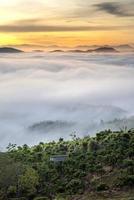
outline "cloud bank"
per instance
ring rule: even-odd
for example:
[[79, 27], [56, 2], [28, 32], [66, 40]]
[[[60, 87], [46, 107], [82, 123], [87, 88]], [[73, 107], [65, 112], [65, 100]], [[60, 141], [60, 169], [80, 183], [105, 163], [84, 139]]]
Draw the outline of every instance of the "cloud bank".
[[[25, 21], [22, 21], [21, 25], [12, 24], [10, 25], [0, 25], [0, 32], [11, 33], [15, 33], [24, 32], [22, 33], [29, 32], [70, 32], [87, 31], [103, 31], [124, 30], [133, 29], [134, 27], [134, 26], [124, 25], [126, 26], [113, 26], [115, 25], [109, 26], [68, 26], [60, 25], [62, 26], [46, 25], [32, 25], [27, 23], [29, 23], [29, 19], [28, 22], [22, 23]], [[20, 21], [21, 23], [21, 20]]]
[[[134, 70], [134, 58], [132, 54], [123, 55], [119, 54], [115, 55], [98, 55], [92, 54], [58, 53], [23, 53], [13, 55], [5, 54], [0, 56], [0, 132], [1, 148], [7, 146], [9, 142], [13, 143], [22, 144], [27, 143], [31, 145], [43, 141], [57, 140], [59, 137], [63, 137], [67, 139], [72, 132], [76, 132], [80, 136], [88, 134], [92, 134], [97, 131], [96, 126], [101, 120], [108, 121], [134, 114], [134, 88], [133, 84]], [[28, 129], [33, 126], [33, 127], [38, 127], [33, 130]]]
[[132, 1], [128, 1], [130, 2], [123, 2], [125, 3], [119, 2], [104, 2], [93, 5], [97, 8], [98, 11], [105, 11], [107, 13], [121, 17], [133, 17], [134, 15], [134, 2]]

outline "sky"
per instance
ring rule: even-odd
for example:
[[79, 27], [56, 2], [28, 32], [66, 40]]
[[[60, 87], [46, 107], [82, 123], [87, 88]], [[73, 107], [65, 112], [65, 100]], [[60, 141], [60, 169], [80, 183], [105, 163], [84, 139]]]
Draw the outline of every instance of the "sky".
[[43, 45], [47, 46], [51, 45], [68, 46], [84, 45], [109, 44], [122, 44], [126, 43], [129, 44], [134, 43], [134, 0], [66, 0], [4, 0], [0, 0], [0, 45]]

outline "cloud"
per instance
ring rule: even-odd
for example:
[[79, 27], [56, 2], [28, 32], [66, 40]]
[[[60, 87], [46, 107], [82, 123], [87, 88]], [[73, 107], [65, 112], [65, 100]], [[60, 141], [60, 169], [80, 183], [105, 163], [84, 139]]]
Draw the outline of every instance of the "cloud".
[[107, 2], [99, 3], [94, 5], [98, 11], [105, 11], [107, 13], [121, 17], [133, 17], [134, 15], [134, 1], [130, 1], [132, 2], [119, 3], [121, 2]]
[[[13, 143], [22, 144], [26, 143], [31, 145], [43, 141], [57, 139], [60, 137], [68, 138], [70, 134], [75, 131], [81, 136], [84, 134], [96, 132], [93, 122], [99, 123], [101, 119], [106, 120], [111, 120], [118, 117], [122, 117], [123, 110], [127, 110], [134, 113], [134, 92], [133, 88], [134, 66], [134, 59], [133, 55], [126, 55], [122, 54], [114, 55], [73, 54], [67, 53], [66, 54], [46, 53], [21, 53], [23, 54], [5, 55], [1, 54], [0, 63], [0, 133], [1, 147], [8, 145], [9, 142]], [[70, 127], [69, 131], [65, 130], [59, 131], [53, 130], [41, 133], [37, 131], [33, 133], [26, 129], [29, 127], [41, 121], [64, 121], [77, 123], [75, 127]]]
[[134, 27], [134, 26], [113, 26], [115, 25], [109, 26], [82, 26], [74, 25], [76, 26], [70, 25], [72, 26], [66, 25], [67, 26], [61, 25], [45, 25], [43, 21], [43, 19], [28, 19], [26, 20], [20, 20], [8, 25], [0, 25], [0, 32], [10, 33], [11, 32], [46, 32], [65, 32], [90, 31], [103, 31], [116, 30], [133, 29]]
[[40, 24], [44, 22], [44, 19], [42, 18], [29, 18], [31, 19], [26, 19], [16, 20], [14, 23], [14, 25], [21, 25], [19, 24], [24, 25], [28, 25], [35, 24], [33, 25], [37, 24], [35, 25]]

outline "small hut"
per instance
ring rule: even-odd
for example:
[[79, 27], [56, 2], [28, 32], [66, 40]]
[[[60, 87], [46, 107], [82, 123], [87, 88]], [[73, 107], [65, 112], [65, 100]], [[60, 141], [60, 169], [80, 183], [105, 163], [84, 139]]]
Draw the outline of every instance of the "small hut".
[[66, 160], [67, 156], [68, 155], [54, 155], [50, 157], [50, 161], [55, 162], [64, 162]]

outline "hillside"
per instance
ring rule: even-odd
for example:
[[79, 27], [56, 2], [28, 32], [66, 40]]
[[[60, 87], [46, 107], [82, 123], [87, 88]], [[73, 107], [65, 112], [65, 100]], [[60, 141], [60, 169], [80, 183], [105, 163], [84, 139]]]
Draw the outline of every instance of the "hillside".
[[[55, 199], [59, 200], [63, 199], [70, 200], [87, 200], [94, 199], [98, 200], [109, 199], [113, 200], [117, 199], [132, 200], [134, 193], [134, 130], [127, 131], [126, 129], [119, 132], [105, 131], [96, 134], [96, 137], [92, 138], [88, 136], [81, 139], [76, 137], [76, 135], [72, 135], [72, 141], [64, 141], [61, 137], [58, 142], [42, 143], [33, 147], [29, 147], [26, 145], [19, 147], [9, 144], [7, 153], [0, 153], [0, 199], [3, 200], [7, 199], [18, 200], [16, 199], [25, 200], [42, 200]], [[66, 155], [67, 157], [63, 163], [50, 161], [51, 155]]]
[[0, 53], [20, 53], [24, 51], [21, 51], [21, 50], [10, 47], [0, 47]]
[[66, 130], [65, 129], [69, 130], [69, 128], [74, 126], [76, 124], [72, 122], [63, 121], [59, 121], [57, 120], [55, 121], [44, 121], [37, 123], [36, 123], [29, 127], [29, 130], [34, 131], [49, 132], [52, 130], [59, 131], [59, 132], [63, 130], [62, 129]]
[[120, 51], [115, 50], [117, 49], [109, 46], [105, 46], [103, 47], [99, 47], [94, 49], [90, 49], [90, 48], [86, 50], [80, 49], [75, 49], [64, 51], [60, 49], [54, 50], [49, 52], [54, 53], [61, 53], [62, 52], [69, 53], [67, 52], [72, 53], [116, 53]]
[[92, 51], [99, 53], [117, 53], [118, 52], [115, 48], [111, 47], [100, 47]]

